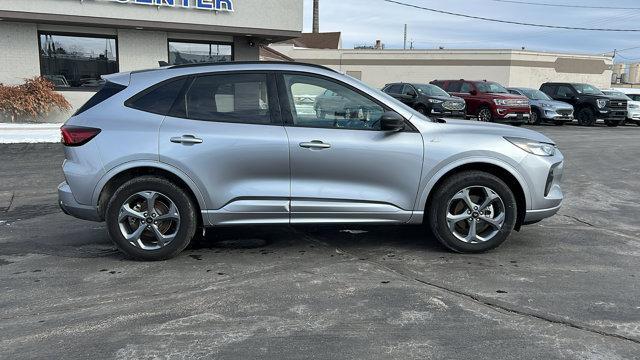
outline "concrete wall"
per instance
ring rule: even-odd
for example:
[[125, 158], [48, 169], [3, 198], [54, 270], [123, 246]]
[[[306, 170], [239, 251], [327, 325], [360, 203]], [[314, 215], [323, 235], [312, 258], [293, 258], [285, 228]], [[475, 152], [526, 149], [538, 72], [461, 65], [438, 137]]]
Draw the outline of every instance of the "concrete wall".
[[168, 61], [168, 37], [166, 32], [147, 31], [139, 30], [126, 30], [120, 29], [118, 32], [118, 53], [120, 71], [128, 71], [158, 67], [160, 61]]
[[0, 21], [0, 47], [2, 54], [0, 57], [0, 83], [9, 84], [15, 84], [22, 83], [24, 79], [36, 76], [40, 74], [39, 55], [37, 41], [37, 26], [34, 24], [13, 23]]
[[436, 79], [453, 79], [492, 80], [508, 86], [523, 86], [536, 88], [546, 81], [560, 81], [587, 82], [604, 88], [609, 87], [612, 74], [612, 60], [606, 57], [565, 54], [558, 54], [509, 50], [416, 50], [410, 51], [396, 50], [302, 49], [287, 45], [274, 44], [274, 49], [298, 61], [328, 66], [342, 72], [362, 72], [362, 81], [376, 87], [381, 87], [388, 83], [401, 81], [412, 82], [429, 82]]

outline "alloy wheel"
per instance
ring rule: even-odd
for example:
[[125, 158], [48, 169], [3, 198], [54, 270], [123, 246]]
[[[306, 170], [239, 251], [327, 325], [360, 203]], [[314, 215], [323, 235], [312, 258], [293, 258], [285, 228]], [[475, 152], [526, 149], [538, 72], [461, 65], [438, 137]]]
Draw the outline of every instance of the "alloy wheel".
[[161, 193], [153, 191], [143, 191], [130, 196], [123, 204], [120, 208], [118, 218], [119, 227], [122, 234], [127, 241], [138, 248], [145, 250], [157, 250], [171, 243], [176, 236], [180, 227], [180, 215], [177, 207], [173, 201], [168, 197]]
[[532, 111], [529, 118], [529, 124], [534, 125], [538, 123], [538, 115], [536, 111]]
[[472, 244], [483, 243], [488, 241], [495, 237], [502, 229], [504, 225], [506, 216], [504, 203], [500, 196], [493, 190], [485, 186], [472, 186], [464, 189], [455, 194], [448, 203], [446, 218], [449, 230], [453, 235], [461, 241]]
[[490, 122], [492, 118], [491, 110], [487, 108], [481, 108], [478, 114], [478, 121], [485, 122]]

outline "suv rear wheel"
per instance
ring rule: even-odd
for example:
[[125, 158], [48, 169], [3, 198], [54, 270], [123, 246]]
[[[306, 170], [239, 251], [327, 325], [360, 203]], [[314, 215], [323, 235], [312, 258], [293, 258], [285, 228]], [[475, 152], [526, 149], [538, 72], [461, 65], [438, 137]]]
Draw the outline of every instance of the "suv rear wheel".
[[482, 106], [478, 111], [477, 120], [483, 122], [492, 122], [493, 118], [493, 115], [490, 108], [486, 106]]
[[595, 125], [597, 118], [595, 112], [590, 108], [586, 107], [579, 110], [576, 115], [579, 125], [586, 126], [591, 126]]
[[439, 241], [448, 248], [454, 251], [464, 253], [474, 253], [483, 252], [497, 247], [503, 243], [515, 227], [517, 215], [517, 204], [513, 192], [502, 180], [491, 174], [479, 171], [465, 171], [454, 175], [444, 181], [435, 191], [428, 210], [428, 219], [431, 229]]
[[124, 183], [114, 194], [107, 205], [106, 216], [107, 229], [111, 238], [119, 249], [132, 258], [151, 261], [168, 259], [176, 256], [187, 247], [195, 234], [197, 226], [195, 206], [186, 192], [166, 179], [149, 176], [143, 176]]

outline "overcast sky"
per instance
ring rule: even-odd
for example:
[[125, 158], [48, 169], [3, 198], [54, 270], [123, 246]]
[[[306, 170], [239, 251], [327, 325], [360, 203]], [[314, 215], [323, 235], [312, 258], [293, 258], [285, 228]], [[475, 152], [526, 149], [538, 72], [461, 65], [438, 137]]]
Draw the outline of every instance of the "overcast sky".
[[[590, 53], [601, 53], [633, 47], [640, 47], [640, 32], [627, 32], [621, 33], [547, 29], [495, 23], [440, 14], [409, 8], [379, 0], [320, 0], [320, 31], [342, 31], [343, 47], [350, 48], [358, 44], [372, 44], [378, 38], [389, 48], [403, 48], [403, 24], [408, 23], [408, 39], [414, 41], [414, 47], [428, 49], [443, 46], [447, 48], [520, 48], [524, 45], [527, 49]], [[635, 7], [639, 10], [580, 9], [504, 3], [492, 0], [398, 0], [407, 3], [454, 12], [513, 21], [577, 27], [640, 29], [640, 0], [525, 0], [529, 2], [586, 6]], [[640, 49], [624, 51], [615, 59], [619, 62], [640, 61]], [[305, 0], [305, 31], [311, 31], [312, 17], [312, 0]]]

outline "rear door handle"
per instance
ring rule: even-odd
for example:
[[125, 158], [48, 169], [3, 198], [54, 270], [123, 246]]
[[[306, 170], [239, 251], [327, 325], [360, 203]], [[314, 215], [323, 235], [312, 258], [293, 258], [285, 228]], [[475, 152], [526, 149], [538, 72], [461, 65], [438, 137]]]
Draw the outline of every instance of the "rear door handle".
[[192, 135], [184, 135], [180, 137], [173, 137], [169, 140], [173, 143], [190, 144], [199, 144], [203, 143], [203, 140]]
[[314, 141], [300, 143], [299, 146], [303, 148], [314, 149], [327, 149], [331, 148], [331, 145], [318, 140], [312, 140]]

